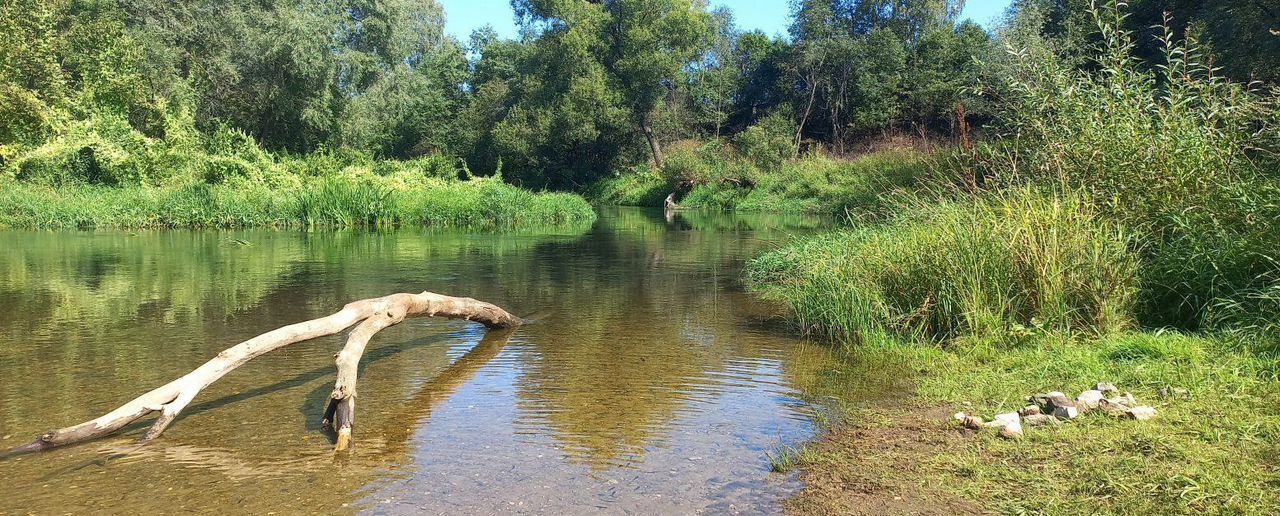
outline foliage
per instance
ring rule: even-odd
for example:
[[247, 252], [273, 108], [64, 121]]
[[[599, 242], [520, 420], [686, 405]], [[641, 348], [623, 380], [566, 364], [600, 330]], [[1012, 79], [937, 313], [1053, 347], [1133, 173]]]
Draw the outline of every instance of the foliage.
[[1280, 278], [1280, 241], [1275, 224], [1280, 206], [1280, 187], [1273, 174], [1278, 150], [1276, 98], [1224, 80], [1211, 69], [1195, 40], [1181, 42], [1170, 29], [1161, 35], [1163, 58], [1152, 71], [1136, 58], [1133, 36], [1122, 29], [1127, 16], [1122, 7], [1109, 3], [1092, 12], [1102, 41], [1093, 70], [1074, 67], [1062, 60], [1021, 54], [1008, 83], [1008, 102], [1000, 117], [1007, 143], [1001, 151], [977, 154], [977, 174], [995, 186], [1029, 181], [1052, 186], [1066, 193], [1080, 192], [1108, 217], [1114, 217], [1137, 237], [1144, 255], [1145, 322], [1197, 329], [1214, 307], [1240, 307], [1264, 300]]
[[649, 167], [643, 165], [628, 173], [619, 173], [595, 182], [586, 190], [586, 195], [594, 203], [612, 206], [642, 206], [655, 207], [662, 206], [666, 196], [672, 192], [670, 185], [659, 175], [653, 172]]

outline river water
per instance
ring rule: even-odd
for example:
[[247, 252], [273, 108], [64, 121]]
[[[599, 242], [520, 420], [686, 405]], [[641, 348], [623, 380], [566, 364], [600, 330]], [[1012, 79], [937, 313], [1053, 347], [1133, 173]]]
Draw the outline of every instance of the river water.
[[604, 209], [595, 226], [500, 235], [414, 230], [387, 232], [194, 231], [0, 232], [0, 449], [22, 444], [45, 430], [90, 419], [201, 364], [226, 347], [275, 327], [331, 313], [350, 300], [424, 290], [491, 301], [533, 321], [513, 332], [487, 332], [476, 323], [412, 318], [375, 336], [363, 360], [353, 451], [335, 456], [318, 422], [334, 378], [333, 353], [342, 346], [339, 336], [294, 345], [256, 359], [206, 389], [159, 440], [140, 448], [134, 441], [148, 421], [130, 427], [119, 437], [0, 461], [0, 513], [372, 513], [376, 514], [611, 513], [667, 514], [776, 512], [799, 484], [792, 476], [771, 473], [767, 453], [813, 436], [815, 393], [834, 389], [874, 396], [889, 383], [873, 370], [853, 374], [829, 347], [797, 339], [772, 307], [743, 292], [738, 276], [747, 258], [793, 235], [810, 231], [824, 222], [802, 217], [758, 217]]

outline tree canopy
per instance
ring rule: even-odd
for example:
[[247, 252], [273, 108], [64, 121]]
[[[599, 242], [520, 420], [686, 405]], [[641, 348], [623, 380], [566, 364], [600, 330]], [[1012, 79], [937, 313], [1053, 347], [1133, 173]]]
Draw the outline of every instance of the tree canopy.
[[[982, 78], [996, 73], [1014, 28], [1063, 48], [1097, 44], [1084, 22], [1091, 4], [1086, 0], [1016, 0], [1000, 37], [958, 16], [962, 0], [794, 0], [791, 25], [786, 36], [740, 30], [729, 10], [711, 10], [705, 0], [512, 0], [521, 36], [506, 40], [483, 28], [463, 43], [444, 32], [445, 11], [436, 0], [193, 0], [9, 0], [0, 6], [0, 161], [76, 127], [99, 134], [111, 127], [113, 141], [211, 133], [225, 129], [242, 132], [268, 150], [291, 153], [339, 150], [390, 159], [441, 156], [456, 159], [477, 174], [495, 174], [532, 187], [577, 188], [621, 167], [663, 161], [665, 146], [681, 140], [731, 138], [771, 116], [791, 119], [793, 147], [819, 146], [846, 153], [860, 142], [894, 133], [946, 138], [954, 136], [961, 115], [978, 125], [992, 115], [991, 96], [977, 94]], [[1124, 23], [1139, 33], [1136, 52], [1158, 65], [1157, 25], [1203, 40], [1220, 72], [1240, 81], [1280, 82], [1280, 37], [1274, 34], [1275, 7], [1266, 1], [1214, 2], [1135, 0]]]

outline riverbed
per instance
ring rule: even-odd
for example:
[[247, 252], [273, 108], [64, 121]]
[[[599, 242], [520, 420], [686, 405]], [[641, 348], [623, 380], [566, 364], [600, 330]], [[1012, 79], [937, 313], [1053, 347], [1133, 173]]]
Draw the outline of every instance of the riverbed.
[[778, 309], [742, 290], [738, 274], [748, 258], [787, 239], [828, 225], [823, 219], [605, 208], [594, 226], [500, 234], [404, 229], [389, 232], [193, 231], [0, 232], [0, 449], [22, 444], [45, 430], [87, 420], [192, 369], [228, 346], [275, 327], [331, 313], [350, 300], [424, 290], [491, 301], [532, 322], [513, 332], [487, 332], [478, 323], [414, 318], [376, 335], [363, 360], [353, 451], [336, 456], [318, 422], [334, 379], [333, 353], [341, 347], [340, 335], [301, 343], [258, 358], [206, 389], [161, 438], [143, 447], [134, 443], [147, 421], [98, 442], [0, 461], [0, 513], [153, 513], [157, 512], [447, 514], [538, 513], [775, 513], [799, 485], [793, 476], [771, 472], [768, 454], [813, 437], [817, 392], [833, 390], [872, 398], [887, 384], [871, 371], [853, 375], [829, 346], [798, 338]]

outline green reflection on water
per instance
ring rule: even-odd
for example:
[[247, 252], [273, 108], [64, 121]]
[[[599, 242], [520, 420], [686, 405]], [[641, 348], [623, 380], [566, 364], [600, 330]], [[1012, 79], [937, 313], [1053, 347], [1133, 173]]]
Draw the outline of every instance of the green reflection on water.
[[[718, 458], [682, 474], [715, 478], [762, 462], [761, 448], [782, 432], [803, 438], [807, 410], [794, 399], [843, 366], [828, 349], [794, 339], [775, 311], [742, 292], [736, 278], [744, 261], [764, 247], [825, 222], [817, 220], [605, 209], [595, 227], [551, 233], [478, 234], [412, 231], [380, 232], [0, 232], [0, 399], [0, 447], [13, 446], [45, 429], [93, 417], [153, 386], [184, 373], [229, 345], [275, 327], [326, 314], [354, 299], [422, 289], [489, 300], [536, 321], [514, 333], [489, 334], [466, 322], [413, 319], [377, 336], [364, 359], [354, 454], [336, 463], [316, 422], [332, 384], [332, 353], [341, 346], [337, 336], [302, 344], [259, 358], [209, 388], [159, 442], [137, 450], [127, 437], [0, 462], [0, 473], [18, 487], [18, 495], [0, 499], [0, 511], [176, 510], [229, 505], [245, 511], [348, 511], [371, 489], [394, 482], [415, 483], [436, 457], [452, 453], [448, 437], [432, 434], [432, 424], [460, 429], [496, 451], [480, 468], [518, 468], [529, 450], [555, 444], [556, 459], [541, 466], [549, 477], [578, 468], [602, 472], [662, 460], [665, 446]], [[463, 418], [450, 401], [467, 385], [493, 398]], [[634, 480], [657, 488], [694, 480], [663, 476]], [[739, 436], [741, 444], [726, 447], [724, 435], [706, 431], [707, 423]], [[729, 392], [754, 400], [751, 406], [727, 406]], [[518, 492], [518, 486], [492, 481], [483, 490]], [[43, 489], [50, 482], [73, 490]]]

